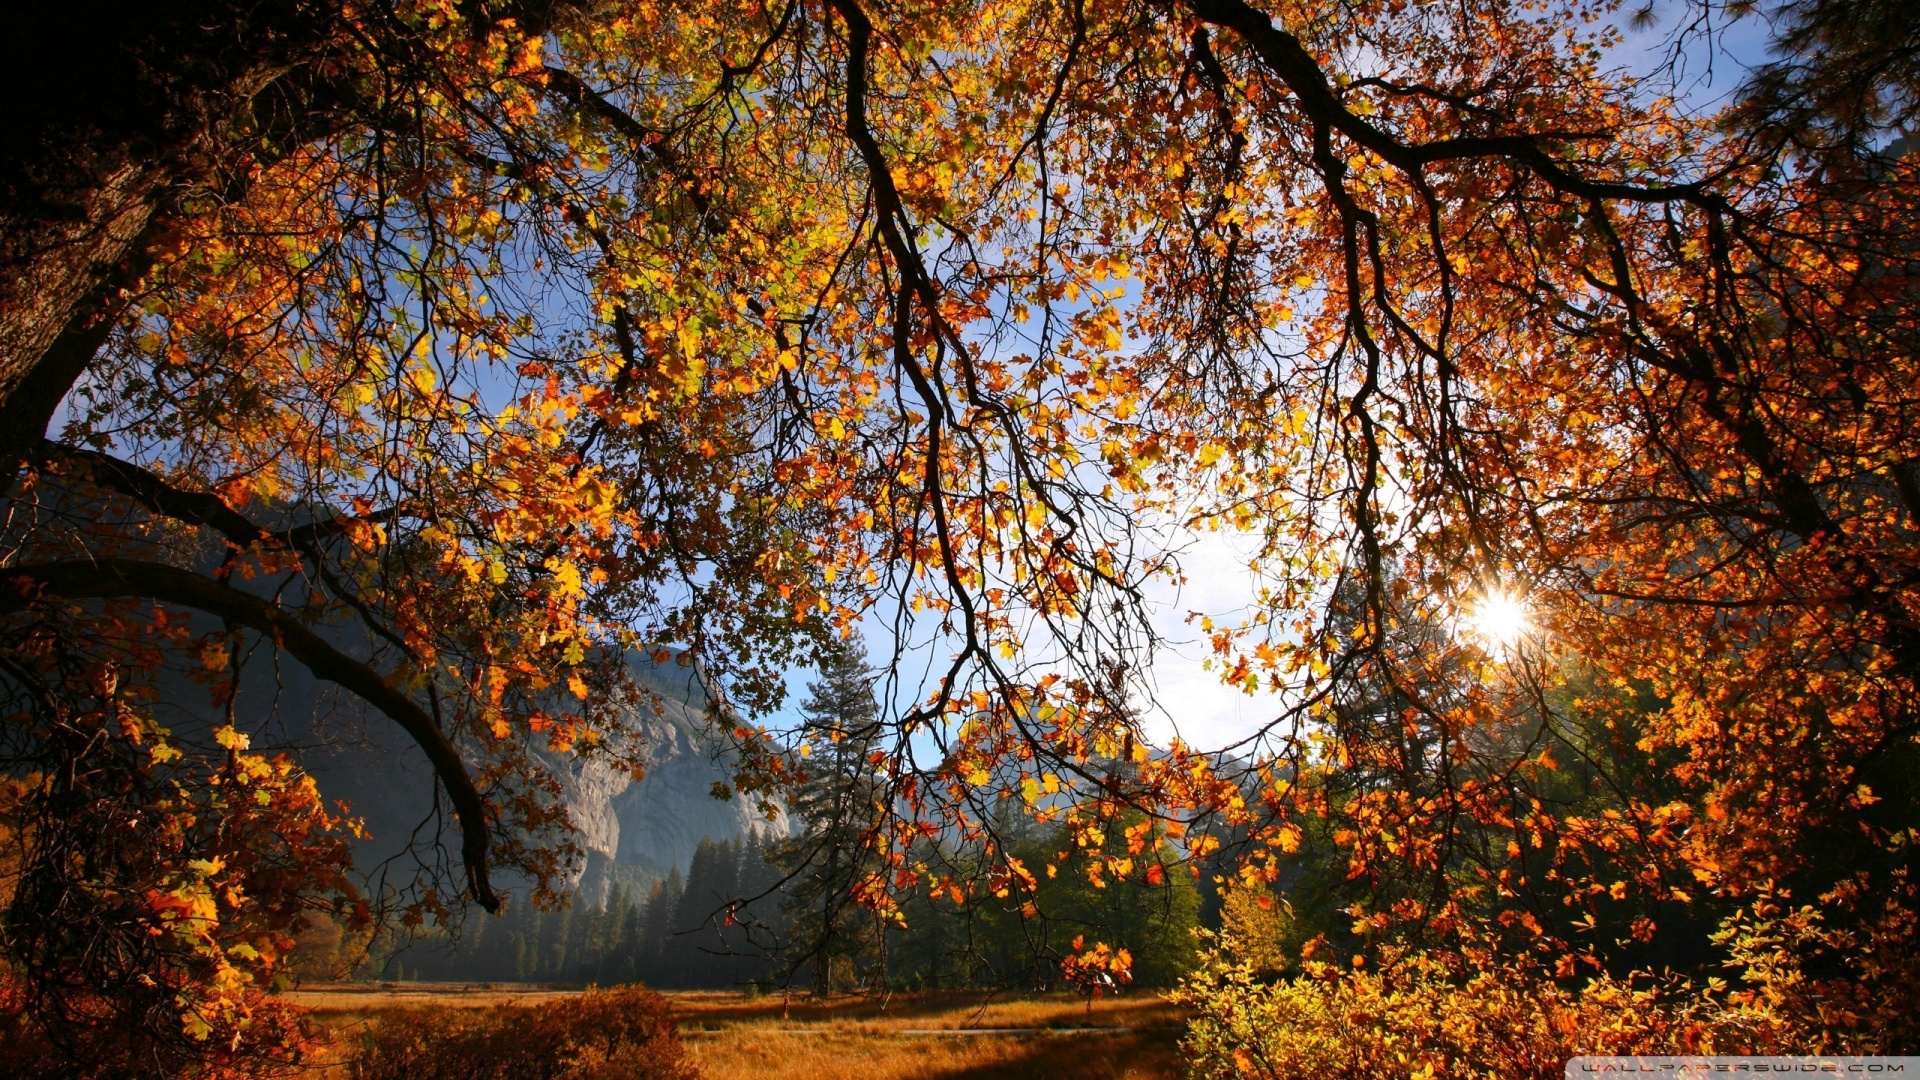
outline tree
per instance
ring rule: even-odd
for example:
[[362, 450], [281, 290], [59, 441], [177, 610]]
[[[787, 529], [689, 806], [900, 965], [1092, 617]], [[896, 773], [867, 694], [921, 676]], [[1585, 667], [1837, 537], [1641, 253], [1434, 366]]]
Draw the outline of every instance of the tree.
[[[726, 5], [294, 7], [269, 97], [223, 89], [260, 57], [256, 23], [182, 17], [180, 33], [245, 31], [225, 50], [157, 50], [174, 22], [126, 22], [130, 55], [210, 59], [179, 78], [134, 66], [136, 135], [147, 117], [210, 115], [246, 165], [170, 172], [150, 258], [34, 271], [6, 297], [9, 341], [99, 340], [6, 362], [0, 380], [84, 369], [57, 437], [25, 447], [4, 535], [5, 618], [22, 630], [71, 626], [72, 647], [118, 663], [146, 644], [231, 656], [249, 633], [376, 703], [427, 747], [464, 829], [462, 879], [437, 883], [487, 904], [491, 862], [549, 879], [566, 852], [539, 749], [621, 755], [612, 710], [626, 650], [681, 648], [713, 689], [748, 798], [794, 782], [795, 760], [753, 722], [778, 698], [778, 669], [843, 637], [868, 613], [935, 663], [923, 693], [880, 693], [878, 918], [895, 918], [901, 892], [937, 885], [956, 899], [1013, 888], [993, 818], [1060, 807], [1078, 848], [1129, 811], [1199, 858], [1208, 816], [1249, 843], [1253, 871], [1274, 877], [1352, 769], [1350, 871], [1418, 885], [1369, 916], [1545, 955], [1551, 972], [1606, 964], [1494, 887], [1489, 908], [1459, 872], [1470, 844], [1481, 871], [1578, 902], [1617, 884], [1656, 921], [1702, 894], [1771, 910], [1777, 887], [1813, 908], [1822, 929], [1734, 936], [1820, 957], [1909, 955], [1913, 897], [1920, 487], [1915, 478], [1912, 5], [1806, 3], [1782, 10], [1782, 51], [1719, 116], [1687, 111], [1609, 68], [1609, 7], [1079, 0], [935, 5], [853, 0]], [[1231, 758], [1148, 744], [1138, 710], [1155, 641], [1144, 590], [1182, 574], [1168, 537], [1241, 529], [1256, 541], [1257, 596], [1242, 617], [1202, 613], [1216, 662], [1240, 686], [1273, 695], [1274, 724]], [[1544, 797], [1581, 733], [1547, 696], [1570, 665], [1596, 687], [1592, 721], [1630, 726], [1661, 782], [1613, 816]], [[9, 251], [107, 251], [64, 238], [124, 219], [69, 132], [10, 175], [67, 175], [83, 211], [6, 211]], [[1526, 609], [1532, 630], [1512, 643], [1448, 629], [1479, 606]], [[86, 141], [144, 178], [178, 143], [142, 135]], [[1868, 1046], [1899, 1041], [1870, 1010], [1821, 1021]], [[1889, 976], [1840, 961], [1834, 999], [1861, 1003]], [[935, 837], [967, 852], [965, 881], [912, 860]], [[182, 608], [223, 620], [218, 635], [184, 633]]]
[[1079, 850], [1080, 858], [1063, 862], [1053, 852], [1073, 849], [1078, 839], [1071, 828], [1059, 828], [1026, 849], [1029, 865], [1045, 866], [1044, 879], [1008, 898], [1020, 901], [1016, 909], [1022, 919], [1042, 918], [1045, 922], [1044, 946], [1033, 956], [1030, 931], [1011, 942], [1016, 957], [1023, 943], [1030, 958], [1053, 969], [1052, 977], [1086, 949], [1124, 951], [1124, 963], [1100, 965], [1112, 980], [1124, 969], [1127, 981], [1148, 988], [1171, 988], [1194, 967], [1200, 895], [1191, 874], [1171, 847], [1164, 844], [1164, 829], [1137, 811], [1119, 816], [1104, 829], [1099, 844]]
[[[608, 238], [585, 205], [549, 184], [548, 169], [572, 158], [564, 129], [612, 108], [578, 75], [540, 65], [542, 42], [571, 4], [283, 5], [270, 12], [211, 1], [106, 19], [87, 5], [19, 14], [50, 45], [19, 71], [32, 86], [11, 123], [0, 231], [14, 274], [0, 303], [8, 345], [0, 376], [7, 481], [30, 467], [11, 495], [8, 611], [36, 617], [57, 602], [136, 601], [193, 610], [270, 638], [317, 675], [367, 699], [421, 744], [455, 813], [466, 880], [437, 890], [495, 905], [488, 860], [545, 879], [553, 860], [522, 843], [564, 828], [526, 745], [614, 747], [605, 719], [550, 701], [554, 684], [602, 701], [628, 647], [682, 636], [665, 624], [688, 620], [726, 637], [755, 605], [657, 603], [660, 584], [692, 569], [731, 521], [763, 534], [775, 516], [751, 501], [730, 511], [659, 481], [711, 488], [701, 466], [716, 444], [691, 412], [674, 435], [652, 425], [635, 441], [573, 426], [584, 391], [625, 425], [643, 425], [638, 351], [660, 340], [616, 301], [599, 346], [570, 339], [561, 367], [622, 357], [615, 396], [555, 375], [527, 277], [550, 257], [591, 275], [565, 237]], [[720, 576], [694, 593], [731, 594], [762, 554], [725, 543]], [[340, 649], [312, 626], [357, 623], [372, 649]], [[635, 486], [620, 497], [604, 464], [637, 449]], [[59, 442], [40, 437], [63, 397], [80, 413]], [[55, 520], [84, 505], [87, 526], [52, 543]], [[582, 607], [588, 588], [627, 612], [605, 620]], [[632, 523], [652, 554], [605, 545]], [[793, 640], [790, 620], [773, 620], [754, 640]], [[391, 686], [390, 676], [418, 689], [433, 682], [426, 703]], [[504, 391], [475, 413], [477, 385]], [[520, 303], [489, 305], [485, 282]], [[552, 247], [520, 260], [517, 244]], [[67, 85], [81, 71], [101, 84]], [[588, 199], [632, 200], [606, 189]]]
[[[772, 545], [715, 540], [738, 524], [764, 538], [781, 515], [711, 482], [712, 427], [693, 410], [656, 425], [639, 353], [674, 335], [607, 308], [599, 341], [548, 336], [530, 286], [548, 258], [583, 270], [569, 237], [606, 235], [545, 171], [572, 158], [565, 133], [600, 100], [587, 82], [540, 66], [544, 38], [567, 5], [279, 5], [271, 12], [213, 2], [153, 9], [37, 8], [19, 13], [49, 46], [36, 52], [10, 126], [0, 194], [0, 244], [13, 272], [0, 295], [0, 402], [7, 495], [4, 617], [12, 639], [36, 644], [8, 653], [7, 692], [44, 698], [66, 679], [54, 657], [118, 672], [135, 695], [163, 663], [211, 664], [203, 709], [230, 704], [246, 658], [276, 649], [387, 714], [423, 748], [450, 809], [461, 871], [430, 863], [412, 892], [410, 918], [440, 918], [462, 898], [497, 907], [496, 869], [547, 886], [571, 856], [544, 753], [594, 753], [638, 767], [618, 716], [639, 693], [625, 684], [625, 653], [700, 631], [728, 641], [703, 647], [749, 669], [730, 685], [755, 700], [754, 657], [814, 634], [733, 586], [803, 576], [754, 566]], [[9, 961], [37, 980], [80, 958], [15, 952], [28, 938], [9, 933]], [[42, 728], [21, 721], [10, 769], [47, 757]], [[215, 769], [225, 752], [190, 731], [168, 744]], [[583, 388], [623, 433], [577, 425]], [[602, 470], [616, 456], [638, 466], [631, 490]], [[73, 419], [56, 441], [41, 438], [63, 397]], [[273, 932], [296, 930], [298, 905], [257, 910], [288, 921]], [[684, 576], [701, 576], [691, 593], [657, 591]], [[17, 892], [9, 920], [37, 918]], [[421, 851], [440, 853], [438, 813]], [[615, 554], [620, 534], [651, 550]], [[672, 195], [637, 202], [665, 211]]]
[[8, 662], [21, 655], [52, 661], [66, 678], [37, 695], [24, 694], [19, 680], [6, 681], [0, 754], [10, 776], [0, 792], [0, 833], [10, 846], [4, 930], [6, 1013], [0, 1028], [0, 1053], [21, 1076], [143, 1077], [204, 1067], [212, 1075], [289, 1075], [300, 1070], [313, 1034], [297, 1016], [263, 996], [282, 985], [283, 961], [295, 950], [297, 936], [317, 920], [337, 915], [352, 930], [365, 925], [369, 914], [350, 882], [349, 825], [327, 810], [313, 782], [286, 757], [251, 752], [246, 737], [228, 725], [212, 732], [224, 754], [210, 763], [185, 753], [111, 671], [61, 651], [57, 634], [12, 644]]
[[[216, 204], [245, 197], [259, 170], [311, 143], [356, 127], [402, 131], [421, 91], [456, 80], [460, 46], [481, 46], [503, 27], [539, 35], [581, 5], [545, 0], [475, 4], [436, 28], [427, 5], [383, 4], [365, 8], [324, 0], [259, 8], [226, 0], [199, 0], [160, 7], [109, 2], [19, 8], [6, 18], [8, 32], [36, 46], [6, 75], [6, 97], [17, 102], [0, 134], [9, 152], [0, 171], [0, 257], [11, 271], [0, 299], [0, 421], [9, 476], [46, 428], [62, 398], [98, 352], [144, 278], [166, 258], [170, 233]], [[379, 79], [382, 66], [403, 79]]]
[[868, 989], [885, 980], [884, 928], [863, 898], [884, 890], [884, 864], [873, 849], [892, 817], [884, 785], [876, 778], [874, 756], [879, 744], [879, 708], [873, 693], [873, 672], [858, 641], [844, 641], [829, 647], [803, 707], [805, 774], [794, 784], [788, 812], [800, 823], [797, 833], [775, 845], [768, 858], [784, 874], [781, 905], [785, 920], [785, 962], [787, 979], [808, 971], [816, 993], [824, 996], [840, 988]]

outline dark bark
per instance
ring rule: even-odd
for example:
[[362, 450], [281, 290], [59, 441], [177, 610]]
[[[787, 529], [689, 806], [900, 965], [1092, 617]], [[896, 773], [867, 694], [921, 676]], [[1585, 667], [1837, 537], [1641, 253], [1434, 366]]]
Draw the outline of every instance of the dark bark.
[[[407, 133], [415, 93], [447, 78], [421, 31], [382, 0], [352, 6], [334, 0], [24, 0], [0, 6], [0, 36], [14, 48], [0, 75], [0, 288], [0, 493], [28, 461], [51, 456], [79, 460], [153, 511], [220, 530], [234, 546], [311, 543], [328, 522], [270, 537], [211, 497], [171, 489], [143, 470], [101, 455], [55, 448], [42, 440], [61, 403], [121, 322], [170, 235], [183, 223], [245, 196], [254, 173], [302, 147], [353, 129]], [[70, 598], [142, 597], [204, 611], [265, 633], [319, 676], [352, 691], [399, 723], [425, 751], [457, 811], [463, 856], [473, 897], [491, 911], [499, 905], [487, 875], [488, 809], [454, 747], [429, 714], [365, 665], [341, 653], [276, 605], [189, 570], [126, 560], [85, 560], [0, 570], [0, 611], [17, 609], [38, 595]], [[511, 17], [521, 33], [545, 33], [559, 14], [584, 10], [588, 0], [463, 0], [457, 5], [473, 35]]]
[[156, 474], [133, 463], [102, 452], [64, 447], [47, 439], [39, 444], [39, 458], [79, 467], [80, 473], [93, 483], [128, 496], [154, 514], [215, 530], [237, 551], [257, 546], [287, 548], [286, 540], [254, 522], [212, 493], [186, 490], [170, 484]]
[[340, 115], [317, 72], [321, 61], [343, 49], [339, 3], [246, 4], [235, 0], [175, 0], [166, 4], [123, 0], [65, 0], [11, 5], [0, 26], [15, 52], [0, 74], [0, 252], [0, 467], [7, 478], [44, 433], [65, 394], [97, 353], [153, 262], [155, 243], [178, 215], [240, 193], [256, 156], [333, 128]]
[[65, 221], [24, 213], [0, 215], [0, 438], [8, 469], [46, 430], [61, 400], [101, 347], [124, 303], [123, 291], [140, 276], [162, 191], [165, 170], [128, 165], [105, 177], [94, 190], [83, 194], [74, 219]]
[[455, 809], [462, 835], [462, 856], [473, 898], [489, 911], [498, 910], [499, 902], [488, 876], [489, 833], [485, 803], [457, 751], [432, 716], [366, 664], [350, 658], [275, 604], [199, 574], [158, 563], [121, 559], [65, 561], [0, 569], [0, 612], [18, 609], [44, 596], [74, 600], [138, 597], [195, 609], [262, 633], [310, 669], [316, 677], [335, 683], [375, 706], [406, 730], [425, 753]]

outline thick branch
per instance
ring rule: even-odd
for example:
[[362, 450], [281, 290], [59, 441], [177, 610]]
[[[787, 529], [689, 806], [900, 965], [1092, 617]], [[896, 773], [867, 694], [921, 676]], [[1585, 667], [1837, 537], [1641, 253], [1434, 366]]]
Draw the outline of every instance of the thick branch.
[[[868, 66], [874, 26], [856, 0], [831, 0], [848, 30], [845, 103], [845, 131], [861, 154], [868, 173], [876, 214], [876, 229], [904, 280], [895, 298], [893, 345], [895, 365], [907, 374], [927, 408], [927, 445], [924, 480], [945, 575], [963, 618], [964, 645], [942, 682], [935, 707], [943, 708], [953, 685], [953, 676], [971, 655], [986, 655], [978, 637], [978, 618], [972, 596], [961, 578], [940, 476], [945, 419], [951, 412], [945, 396], [913, 354], [911, 342], [911, 300], [916, 295], [936, 332], [944, 332], [938, 291], [916, 247], [902, 228], [907, 214], [883, 152], [869, 124], [867, 112]], [[955, 334], [956, 347], [964, 347]]]
[[231, 507], [216, 494], [179, 489], [143, 467], [102, 452], [65, 447], [50, 440], [42, 440], [39, 450], [41, 458], [62, 460], [86, 466], [89, 480], [101, 486], [128, 496], [153, 513], [187, 523], [209, 527], [220, 533], [235, 547], [243, 549], [266, 543], [274, 539], [272, 534]]
[[1541, 135], [1529, 133], [1451, 137], [1424, 143], [1406, 143], [1349, 110], [1334, 91], [1332, 82], [1298, 37], [1275, 25], [1271, 17], [1243, 0], [1186, 0], [1186, 7], [1202, 21], [1231, 30], [1247, 42], [1263, 65], [1291, 89], [1301, 109], [1317, 125], [1325, 125], [1406, 172], [1417, 175], [1425, 164], [1484, 158], [1504, 158], [1528, 169], [1557, 190], [1584, 198], [1656, 203], [1686, 202], [1704, 206], [1723, 207], [1723, 201], [1697, 184], [1651, 186], [1596, 180], [1581, 176], [1547, 151]]
[[312, 546], [342, 533], [356, 523], [390, 525], [413, 512], [406, 502], [364, 515], [339, 515], [317, 520], [280, 532], [268, 530], [245, 516], [215, 494], [179, 488], [144, 467], [103, 452], [68, 447], [49, 440], [41, 440], [39, 455], [44, 459], [57, 459], [85, 465], [89, 481], [127, 496], [156, 515], [214, 529], [235, 547], [243, 550], [257, 546], [293, 548], [317, 558]]
[[396, 721], [424, 751], [454, 806], [462, 834], [462, 857], [474, 899], [491, 912], [501, 904], [488, 879], [488, 830], [486, 805], [454, 746], [429, 714], [368, 666], [345, 655], [286, 612], [270, 602], [195, 573], [162, 564], [128, 559], [72, 560], [0, 569], [0, 612], [18, 610], [38, 598], [93, 599], [140, 597], [191, 608], [261, 632], [306, 666], [316, 676], [349, 690]]

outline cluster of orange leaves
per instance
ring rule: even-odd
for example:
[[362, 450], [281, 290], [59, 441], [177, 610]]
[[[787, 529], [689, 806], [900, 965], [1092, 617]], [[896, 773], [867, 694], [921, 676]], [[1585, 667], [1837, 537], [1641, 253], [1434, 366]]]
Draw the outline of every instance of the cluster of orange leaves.
[[1089, 948], [1082, 934], [1074, 938], [1071, 944], [1074, 951], [1063, 958], [1060, 968], [1063, 981], [1075, 991], [1096, 999], [1109, 990], [1115, 992], [1132, 982], [1133, 957], [1125, 947], [1116, 948], [1104, 942], [1096, 942]]

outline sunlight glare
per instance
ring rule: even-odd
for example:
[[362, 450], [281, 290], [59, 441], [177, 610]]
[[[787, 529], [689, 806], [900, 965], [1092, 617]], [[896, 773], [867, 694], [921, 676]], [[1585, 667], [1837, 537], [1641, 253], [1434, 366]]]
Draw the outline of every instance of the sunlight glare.
[[1473, 634], [1488, 646], [1504, 650], [1516, 646], [1531, 630], [1528, 609], [1523, 602], [1505, 593], [1493, 592], [1483, 597], [1470, 613], [1467, 623]]

